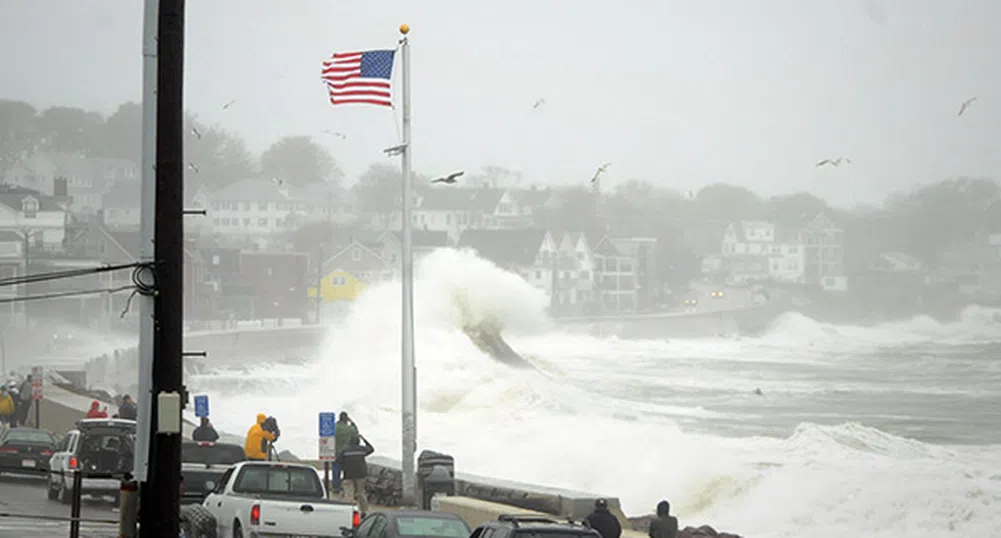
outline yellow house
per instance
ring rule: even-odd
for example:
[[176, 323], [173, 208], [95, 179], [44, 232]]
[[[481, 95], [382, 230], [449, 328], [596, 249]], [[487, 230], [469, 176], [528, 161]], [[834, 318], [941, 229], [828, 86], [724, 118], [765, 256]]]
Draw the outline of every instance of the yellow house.
[[[391, 277], [392, 273], [385, 260], [374, 250], [357, 241], [353, 240], [347, 245], [328, 258], [323, 264], [323, 276], [320, 286], [320, 296], [323, 303], [339, 301], [352, 301], [359, 296], [368, 284]], [[308, 289], [308, 297], [315, 299], [317, 291], [315, 286]]]

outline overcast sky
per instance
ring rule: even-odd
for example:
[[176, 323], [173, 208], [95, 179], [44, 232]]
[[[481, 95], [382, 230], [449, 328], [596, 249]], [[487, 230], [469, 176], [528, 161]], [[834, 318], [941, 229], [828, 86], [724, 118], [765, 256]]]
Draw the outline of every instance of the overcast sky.
[[[334, 51], [395, 47], [400, 22], [411, 24], [415, 167], [428, 175], [495, 164], [522, 171], [526, 182], [586, 182], [597, 165], [610, 160], [607, 184], [638, 177], [684, 190], [719, 181], [741, 184], [766, 195], [806, 189], [840, 204], [876, 202], [893, 190], [957, 175], [1001, 178], [1001, 33], [999, 0], [515, 0], [493, 1], [447, 0], [201, 0], [188, 3], [186, 106], [206, 122], [220, 124], [243, 135], [255, 151], [288, 134], [311, 134], [330, 148], [350, 179], [384, 157], [381, 150], [397, 142], [397, 122], [388, 108], [330, 107], [319, 77], [320, 63]], [[119, 102], [141, 97], [141, 0], [0, 0], [0, 97], [28, 100], [42, 106], [65, 104], [112, 112]], [[854, 159], [852, 166], [816, 169], [818, 159], [845, 155]], [[980, 98], [966, 114], [957, 118], [958, 105], [973, 95]], [[344, 132], [347, 141], [322, 134], [324, 129]], [[531, 105], [542, 97], [547, 103], [534, 111]]]

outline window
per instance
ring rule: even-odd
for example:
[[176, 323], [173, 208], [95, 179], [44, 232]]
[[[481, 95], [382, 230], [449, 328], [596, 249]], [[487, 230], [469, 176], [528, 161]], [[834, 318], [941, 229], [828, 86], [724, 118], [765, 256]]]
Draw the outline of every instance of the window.
[[220, 262], [220, 256], [216, 254], [212, 256], [211, 262], [213, 266], [218, 266]]
[[335, 276], [330, 279], [333, 286], [345, 286], [347, 282], [345, 277], [343, 276]]
[[323, 497], [323, 489], [315, 470], [309, 468], [249, 465], [242, 468], [238, 476], [233, 489], [237, 493], [285, 493], [302, 496], [313, 497]]
[[35, 198], [30, 196], [22, 199], [22, 210], [24, 217], [29, 219], [33, 219], [37, 217], [37, 213], [39, 209], [39, 201]]

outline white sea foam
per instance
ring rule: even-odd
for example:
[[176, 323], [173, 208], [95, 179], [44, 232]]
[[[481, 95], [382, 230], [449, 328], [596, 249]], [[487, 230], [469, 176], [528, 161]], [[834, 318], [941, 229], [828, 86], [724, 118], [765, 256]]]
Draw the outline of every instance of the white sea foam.
[[[419, 384], [419, 446], [452, 453], [461, 471], [620, 496], [628, 513], [647, 513], [660, 498], [669, 497], [684, 523], [709, 523], [750, 536], [938, 536], [950, 530], [971, 535], [992, 535], [1001, 525], [1001, 478], [994, 469], [1001, 456], [1000, 447], [940, 447], [898, 437], [853, 422], [831, 425], [802, 424], [786, 438], [717, 436], [691, 433], [685, 422], [714, 416], [702, 408], [639, 403], [591, 388], [594, 383], [628, 392], [630, 383], [645, 376], [653, 383], [676, 367], [694, 371], [698, 364], [816, 361], [808, 342], [833, 350], [842, 344], [875, 347], [893, 342], [893, 335], [920, 341], [985, 335], [997, 311], [969, 309], [957, 324], [941, 324], [925, 319], [871, 329], [825, 325], [796, 314], [785, 315], [764, 338], [735, 341], [706, 340], [632, 342], [561, 333], [544, 318], [545, 297], [523, 281], [468, 253], [445, 250], [428, 255], [418, 266], [415, 289], [416, 345]], [[316, 363], [301, 366], [271, 365], [204, 374], [189, 380], [194, 390], [211, 394], [214, 419], [220, 429], [243, 433], [258, 411], [276, 415], [282, 424], [281, 446], [310, 457], [316, 450], [316, 412], [348, 410], [382, 455], [398, 458], [400, 442], [399, 283], [387, 283], [364, 293], [345, 322], [332, 328], [322, 356]], [[483, 320], [503, 327], [512, 342], [540, 368], [536, 371], [513, 370], [487, 358], [456, 327]], [[746, 387], [746, 379], [706, 382], [707, 375], [691, 375], [691, 388]], [[812, 381], [799, 380], [805, 391]]]

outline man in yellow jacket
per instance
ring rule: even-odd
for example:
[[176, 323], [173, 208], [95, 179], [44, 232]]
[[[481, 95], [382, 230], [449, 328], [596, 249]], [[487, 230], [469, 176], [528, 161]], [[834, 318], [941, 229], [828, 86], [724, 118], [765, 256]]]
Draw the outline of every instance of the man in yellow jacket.
[[245, 446], [245, 456], [251, 460], [267, 460], [267, 454], [264, 441], [273, 441], [276, 439], [275, 435], [262, 428], [262, 424], [267, 420], [267, 416], [263, 413], [257, 415], [257, 421], [247, 432]]
[[0, 424], [6, 423], [14, 425], [15, 404], [13, 399], [6, 386], [3, 386], [0, 390]]

